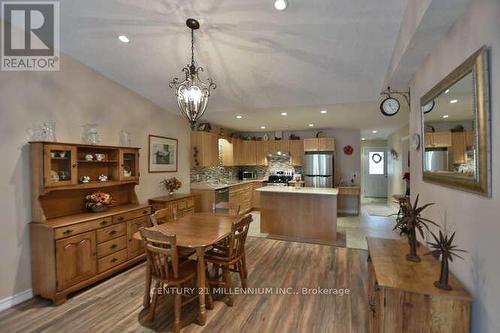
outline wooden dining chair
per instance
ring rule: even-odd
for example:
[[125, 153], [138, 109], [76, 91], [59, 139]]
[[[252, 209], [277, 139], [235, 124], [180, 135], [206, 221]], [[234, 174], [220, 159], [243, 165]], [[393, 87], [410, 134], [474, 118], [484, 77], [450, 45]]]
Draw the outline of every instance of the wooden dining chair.
[[173, 220], [177, 220], [178, 215], [177, 212], [177, 207], [172, 207], [172, 209], [168, 208], [166, 208], [160, 209], [156, 211], [151, 215], [150, 216], [150, 220], [152, 225], [158, 225]]
[[227, 202], [219, 202], [218, 204], [214, 203], [213, 206], [212, 210], [214, 214], [219, 212], [221, 210], [226, 211], [228, 215], [235, 216], [239, 215], [240, 211], [240, 206], [233, 203]]
[[[208, 263], [212, 263], [215, 269], [214, 279], [208, 278], [209, 285], [223, 286], [231, 291], [232, 285], [230, 271], [238, 272], [241, 280], [242, 287], [246, 289], [248, 273], [246, 265], [245, 248], [245, 244], [250, 224], [252, 221], [252, 216], [249, 214], [242, 217], [232, 224], [231, 233], [227, 240], [227, 246], [215, 246], [207, 252], [205, 258]], [[226, 299], [227, 306], [232, 306], [233, 302], [230, 291]]]
[[180, 332], [181, 324], [181, 310], [182, 306], [196, 299], [199, 294], [189, 295], [184, 294], [183, 285], [188, 282], [196, 280], [197, 264], [196, 260], [187, 260], [180, 263], [176, 240], [176, 235], [165, 234], [159, 231], [144, 228], [140, 228], [140, 233], [145, 245], [147, 258], [146, 277], [146, 288], [145, 292], [148, 296], [151, 291], [151, 282], [155, 281], [149, 316], [150, 321], [154, 319], [158, 296], [158, 289], [165, 287], [172, 288], [175, 294], [174, 310], [175, 316], [173, 330], [175, 332]]

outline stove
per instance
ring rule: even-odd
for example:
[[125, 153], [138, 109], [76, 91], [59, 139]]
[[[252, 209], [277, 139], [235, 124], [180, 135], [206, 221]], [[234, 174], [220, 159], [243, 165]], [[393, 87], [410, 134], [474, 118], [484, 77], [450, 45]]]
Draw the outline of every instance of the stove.
[[267, 185], [270, 186], [288, 186], [288, 182], [292, 180], [293, 178], [294, 177], [290, 175], [276, 174], [274, 175], [270, 175], [268, 181]]

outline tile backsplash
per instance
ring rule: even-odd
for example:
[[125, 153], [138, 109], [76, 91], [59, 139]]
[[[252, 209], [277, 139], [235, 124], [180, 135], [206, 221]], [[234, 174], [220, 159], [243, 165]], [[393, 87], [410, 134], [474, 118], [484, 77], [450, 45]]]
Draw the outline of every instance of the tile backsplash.
[[272, 157], [268, 157], [268, 166], [256, 166], [226, 167], [222, 166], [210, 167], [191, 167], [191, 182], [199, 182], [214, 181], [225, 182], [238, 179], [238, 174], [239, 170], [255, 171], [257, 175], [257, 178], [263, 178], [275, 173], [278, 171], [292, 171], [296, 174], [302, 174], [302, 167], [295, 167], [291, 165], [289, 157], [282, 157], [274, 156]]

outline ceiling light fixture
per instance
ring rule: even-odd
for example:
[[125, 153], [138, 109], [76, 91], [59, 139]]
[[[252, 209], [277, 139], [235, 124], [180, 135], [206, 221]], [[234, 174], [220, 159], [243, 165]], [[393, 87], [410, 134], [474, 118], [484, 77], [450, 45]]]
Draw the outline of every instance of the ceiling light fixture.
[[125, 35], [121, 35], [117, 37], [119, 38], [118, 39], [123, 43], [130, 43], [130, 39]]
[[454, 100], [450, 100], [450, 104], [455, 104], [459, 101], [456, 99], [452, 99]]
[[366, 139], [365, 138], [361, 138], [361, 141], [365, 141]]
[[262, 129], [263, 129], [267, 128], [264, 126], [259, 127]]
[[326, 114], [327, 112], [327, 110], [321, 110], [320, 113], [322, 114]]
[[447, 89], [447, 91], [446, 89], [444, 93], [447, 94], [449, 93], [450, 89]]
[[276, 10], [282, 11], [286, 9], [288, 5], [288, 1], [286, 0], [275, 0], [274, 2], [274, 6]]
[[449, 118], [449, 115], [443, 115], [442, 118], [445, 119]]
[[236, 118], [238, 119], [242, 119], [242, 116], [241, 115], [237, 115]]
[[287, 116], [287, 112], [281, 112], [282, 117], [283, 116]]
[[204, 71], [204, 68], [195, 66], [194, 53], [194, 30], [201, 28], [199, 23], [196, 19], [189, 18], [186, 22], [187, 27], [191, 30], [191, 63], [182, 69], [185, 74], [185, 78], [182, 82], [178, 78], [174, 78], [169, 84], [170, 88], [175, 88], [176, 90], [177, 104], [182, 114], [187, 117], [192, 129], [194, 129], [198, 119], [201, 118], [205, 111], [208, 103], [211, 90], [216, 88], [216, 84], [208, 77], [206, 81], [202, 81], [199, 76], [199, 73]]
[[311, 123], [307, 126], [311, 127], [314, 127], [314, 124]]
[[376, 130], [373, 130], [372, 133], [375, 134], [379, 131]]

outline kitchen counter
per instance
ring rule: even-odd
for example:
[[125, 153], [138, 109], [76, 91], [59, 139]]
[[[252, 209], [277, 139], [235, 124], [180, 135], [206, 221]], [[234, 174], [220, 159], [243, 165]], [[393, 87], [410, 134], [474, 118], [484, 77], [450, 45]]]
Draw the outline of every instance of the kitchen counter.
[[226, 183], [222, 183], [200, 182], [195, 182], [190, 184], [191, 189], [194, 190], [216, 190], [224, 188], [229, 187], [245, 184], [257, 182], [264, 182], [268, 180], [264, 178], [260, 179], [250, 180], [237, 181], [233, 181]]
[[255, 190], [261, 192], [282, 193], [305, 194], [319, 195], [336, 196], [338, 195], [338, 189], [334, 188], [323, 188], [301, 187], [297, 188], [293, 186], [267, 186]]
[[303, 187], [299, 188], [283, 186], [268, 186], [260, 188], [254, 190], [260, 194], [260, 206], [261, 216], [260, 220], [261, 232], [292, 239], [331, 241], [337, 240], [337, 199], [338, 189], [332, 188], [319, 188]]

